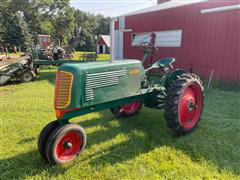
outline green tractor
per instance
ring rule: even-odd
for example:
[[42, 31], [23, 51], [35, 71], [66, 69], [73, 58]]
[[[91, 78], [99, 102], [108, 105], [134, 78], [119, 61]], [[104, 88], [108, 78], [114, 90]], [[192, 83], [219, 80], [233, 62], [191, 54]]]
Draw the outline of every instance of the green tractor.
[[[142, 61], [138, 60], [125, 60], [83, 63], [73, 62], [65, 63], [60, 66], [56, 74], [55, 86], [54, 107], [57, 120], [51, 122], [42, 129], [38, 139], [38, 148], [42, 157], [52, 164], [58, 164], [68, 162], [74, 160], [80, 152], [82, 152], [86, 144], [86, 134], [83, 128], [79, 125], [70, 123], [69, 120], [75, 117], [109, 108], [113, 115], [119, 118], [132, 116], [139, 112], [142, 106], [157, 109], [165, 109], [164, 115], [167, 125], [176, 136], [184, 135], [194, 130], [199, 122], [202, 113], [203, 103], [203, 86], [200, 78], [196, 75], [191, 73], [187, 73], [183, 70], [179, 69], [174, 70], [172, 64], [176, 60], [170, 57], [158, 60], [154, 63], [149, 65], [145, 70], [143, 64], [147, 57], [152, 55], [155, 49], [154, 42], [154, 35], [152, 35], [152, 40], [148, 43], [142, 43], [140, 46], [144, 53], [144, 57]], [[153, 69], [161, 70], [162, 74], [157, 77], [150, 75]]]

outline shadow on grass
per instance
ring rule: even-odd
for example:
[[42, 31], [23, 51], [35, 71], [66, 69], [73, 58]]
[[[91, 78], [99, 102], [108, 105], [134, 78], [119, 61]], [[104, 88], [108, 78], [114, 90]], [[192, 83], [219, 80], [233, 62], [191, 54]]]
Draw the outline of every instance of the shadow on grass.
[[13, 79], [9, 80], [6, 84], [0, 86], [4, 87], [7, 86], [12, 86], [16, 85], [21, 84], [21, 81], [19, 80], [14, 79], [12, 80]]
[[29, 177], [41, 174], [46, 170], [49, 176], [50, 177], [54, 177], [60, 174], [63, 174], [67, 169], [61, 166], [57, 166], [53, 167], [43, 160], [40, 156], [38, 151], [31, 151], [24, 154], [19, 154], [15, 156], [6, 159], [0, 160], [0, 164], [1, 172], [0, 179], [24, 179], [27, 177]]
[[92, 145], [98, 144], [109, 141], [115, 138], [117, 135], [122, 134], [127, 136], [128, 140], [111, 146], [109, 149], [105, 149], [97, 154], [93, 155], [91, 163], [94, 166], [98, 167], [107, 164], [113, 165], [128, 160], [132, 159], [141, 154], [146, 153], [150, 151], [159, 146], [166, 145], [168, 139], [175, 139], [165, 127], [165, 123], [163, 120], [162, 113], [160, 112], [156, 113], [152, 118], [146, 111], [143, 111], [137, 115], [133, 117], [121, 119], [118, 120], [120, 124], [119, 126], [113, 125], [112, 126], [112, 122], [116, 120], [110, 112], [104, 111], [100, 119], [93, 119], [84, 121], [80, 123], [83, 127], [92, 127], [98, 125], [103, 126], [105, 130], [102, 130], [87, 134], [88, 141], [87, 148], [91, 148]]
[[22, 145], [28, 143], [32, 141], [35, 141], [37, 139], [35, 137], [31, 137], [29, 138], [22, 139], [18, 142], [17, 143], [17, 144]]
[[[166, 125], [161, 111], [151, 110], [144, 108], [139, 114], [134, 117], [116, 120], [109, 111], [103, 111], [100, 118], [86, 120], [79, 123], [85, 128], [88, 128], [98, 126], [103, 126], [105, 130], [101, 130], [87, 134], [88, 141], [86, 150], [90, 151], [92, 146], [103, 143], [107, 143], [120, 135], [127, 136], [126, 140], [111, 145], [107, 145], [106, 149], [100, 149], [93, 153], [89, 152], [89, 154], [83, 158], [80, 157], [80, 163], [84, 161], [90, 161], [91, 166], [95, 168], [103, 167], [103, 166], [111, 164], [112, 165], [133, 159], [140, 155], [151, 151], [158, 147], [167, 146], [183, 152], [196, 162], [202, 158], [215, 164], [219, 171], [223, 170], [227, 165], [227, 169], [233, 173], [238, 175], [240, 174], [238, 164], [234, 164], [235, 160], [226, 156], [225, 158], [228, 162], [221, 162], [218, 159], [218, 154], [213, 153], [212, 149], [219, 148], [207, 139], [205, 143], [209, 145], [209, 146], [198, 144], [194, 144], [191, 142], [197, 142], [199, 137], [201, 136], [199, 128], [189, 135], [179, 138], [172, 136]], [[55, 177], [65, 173], [70, 166], [65, 167], [60, 165], [58, 166], [51, 166], [40, 157], [39, 153], [36, 151], [31, 151], [24, 154], [20, 154], [6, 159], [0, 160], [0, 164], [2, 171], [1, 177], [4, 179], [22, 179], [37, 175], [41, 175], [46, 173], [48, 177]], [[19, 144], [32, 141], [32, 138], [22, 140]], [[233, 162], [230, 166], [228, 166], [231, 161]], [[205, 150], [201, 151], [201, 147]], [[231, 154], [231, 151], [226, 152]], [[115, 124], [117, 120], [119, 123]], [[203, 132], [206, 133], [207, 129]], [[15, 169], [19, 169], [16, 172]]]
[[34, 80], [38, 82], [39, 81], [47, 80], [50, 84], [54, 85], [55, 81], [56, 73], [55, 71], [50, 71], [44, 70], [46, 71], [40, 71], [38, 75], [37, 76], [36, 80]]
[[[167, 127], [161, 111], [157, 112], [153, 110], [144, 109], [141, 113], [131, 118], [119, 119], [120, 125], [116, 126], [111, 124], [116, 120], [109, 111], [103, 111], [101, 119], [93, 119], [84, 121], [80, 123], [85, 128], [99, 125], [104, 127], [104, 130], [102, 130], [87, 134], [88, 142], [86, 147], [91, 149], [91, 146], [109, 141], [115, 138], [117, 135], [122, 134], [127, 136], [128, 140], [120, 143], [111, 145], [108, 149], [101, 150], [90, 156], [92, 166], [99, 167], [109, 164], [113, 165], [122, 162], [133, 159], [141, 154], [149, 152], [157, 147], [163, 146], [167, 146], [183, 152], [190, 157], [192, 161], [199, 162], [199, 160], [203, 158], [211, 163], [215, 164], [219, 171], [226, 169], [237, 175], [240, 174], [238, 160], [231, 157], [225, 157], [225, 161], [219, 159], [219, 155], [212, 150], [220, 147], [216, 144], [212, 144], [211, 140], [206, 139], [204, 143], [198, 141], [200, 134], [198, 127], [193, 133], [179, 138], [172, 136]], [[232, 153], [230, 149], [223, 149], [223, 154]], [[152, 113], [152, 117], [148, 115]]]

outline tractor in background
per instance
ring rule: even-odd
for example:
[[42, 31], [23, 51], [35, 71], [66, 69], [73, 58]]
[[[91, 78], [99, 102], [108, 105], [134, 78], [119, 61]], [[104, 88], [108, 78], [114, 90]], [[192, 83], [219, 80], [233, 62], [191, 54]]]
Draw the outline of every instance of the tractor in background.
[[[171, 130], [174, 135], [179, 136], [192, 132], [196, 127], [201, 117], [203, 105], [203, 92], [204, 88], [200, 79], [196, 74], [188, 73], [181, 69], [174, 69], [173, 64], [175, 60], [173, 57], [169, 57], [157, 60], [154, 64], [145, 64], [146, 70], [143, 65], [147, 57], [152, 55], [157, 49], [154, 44], [156, 35], [152, 34], [151, 41], [141, 43], [140, 48], [144, 51], [144, 56], [142, 60], [124, 60], [108, 61], [80, 63], [76, 62], [70, 62], [62, 64], [57, 70], [55, 84], [54, 107], [57, 119], [51, 122], [44, 127], [40, 133], [38, 140], [38, 148], [40, 155], [50, 163], [55, 164], [65, 163], [74, 160], [85, 147], [86, 143], [86, 134], [83, 128], [79, 125], [70, 123], [70, 119], [90, 113], [109, 108], [113, 115], [118, 118], [122, 118], [132, 116], [138, 113], [143, 105], [157, 110], [164, 109], [164, 115], [167, 125]], [[157, 69], [162, 72], [158, 77], [152, 78], [151, 71]]]
[[73, 49], [79, 44], [81, 36], [81, 28], [79, 28], [79, 29], [76, 36], [73, 36], [69, 41], [67, 46], [63, 47], [61, 47], [59, 42], [55, 43], [51, 42], [51, 36], [49, 35], [37, 35], [38, 39], [38, 43], [35, 48], [35, 50], [37, 53], [38, 59], [55, 60], [71, 59], [71, 54]]
[[37, 77], [38, 71], [40, 66], [45, 65], [53, 65], [58, 66], [64, 63], [71, 61], [71, 53], [74, 47], [76, 47], [80, 41], [81, 35], [81, 29], [79, 29], [77, 35], [74, 37], [72, 37], [67, 46], [62, 48], [62, 47], [52, 44], [50, 35], [38, 35], [38, 43], [35, 48], [29, 46], [25, 55], [19, 58], [17, 58], [12, 61], [5, 61], [0, 63], [0, 86], [4, 85], [12, 80], [17, 80], [21, 82], [28, 82], [32, 81]]
[[37, 53], [37, 57], [40, 59], [51, 60], [57, 60], [64, 59], [65, 57], [65, 50], [57, 44], [60, 44], [58, 43], [52, 43], [51, 40], [51, 36], [49, 35], [37, 35], [38, 37], [38, 43], [35, 48], [35, 52]]

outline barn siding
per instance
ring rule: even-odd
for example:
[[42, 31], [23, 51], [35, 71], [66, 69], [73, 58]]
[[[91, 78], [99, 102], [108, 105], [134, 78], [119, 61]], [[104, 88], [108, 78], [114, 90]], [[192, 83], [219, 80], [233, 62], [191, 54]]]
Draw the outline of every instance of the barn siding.
[[214, 69], [214, 79], [229, 80], [240, 80], [240, 42], [239, 38], [240, 26], [240, 10], [235, 10], [215, 13], [203, 14], [199, 13], [203, 9], [205, 9], [230, 5], [239, 4], [238, 1], [234, 1], [226, 2], [228, 1], [217, 2], [212, 1], [165, 10], [129, 16], [126, 17], [125, 21], [126, 29], [133, 29], [133, 32], [124, 32], [124, 58], [136, 58], [140, 59], [142, 56], [142, 52], [136, 47], [131, 47], [131, 34], [134, 33], [171, 30], [182, 29], [183, 31], [181, 48], [159, 48], [159, 52], [153, 59], [157, 59], [171, 56], [176, 58], [175, 67], [180, 67], [186, 69], [188, 72], [191, 69], [206, 79], [209, 78], [212, 69]]

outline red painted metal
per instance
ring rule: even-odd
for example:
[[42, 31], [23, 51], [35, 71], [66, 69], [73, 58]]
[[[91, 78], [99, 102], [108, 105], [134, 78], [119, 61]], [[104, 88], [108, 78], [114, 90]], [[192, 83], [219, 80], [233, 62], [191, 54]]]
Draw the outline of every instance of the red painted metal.
[[195, 84], [191, 84], [184, 89], [182, 94], [179, 100], [178, 111], [178, 118], [180, 122], [181, 125], [186, 129], [190, 129], [194, 127], [199, 120], [200, 116], [201, 116], [203, 99], [201, 90], [199, 86]]
[[183, 30], [182, 39], [182, 43], [180, 48], [159, 48], [158, 52], [153, 59], [156, 60], [163, 57], [167, 57], [171, 56], [176, 58], [175, 67], [179, 67], [198, 74], [204, 79], [208, 79], [213, 69], [214, 71], [213, 78], [220, 80], [240, 80], [240, 39], [239, 35], [240, 29], [240, 11], [238, 10], [225, 11], [216, 13], [202, 14], [199, 12], [203, 9], [239, 4], [238, 0], [231, 1], [209, 1], [160, 11], [128, 16], [125, 17], [125, 29], [133, 29], [133, 32], [124, 32], [124, 58], [136, 58], [140, 59], [142, 57], [142, 53], [138, 47], [131, 47], [131, 37], [132, 33], [149, 32], [181, 29]]
[[40, 46], [45, 47], [45, 48], [51, 44], [51, 36], [49, 35], [37, 35], [38, 39], [38, 42]]
[[56, 155], [57, 155], [59, 159], [64, 160], [69, 160], [74, 159], [76, 155], [77, 155], [80, 150], [82, 141], [81, 137], [78, 132], [74, 131], [69, 131], [71, 132], [66, 133], [59, 141], [57, 144], [56, 149]]
[[121, 111], [126, 112], [124, 113], [129, 113], [130, 114], [135, 112], [140, 108], [142, 103], [140, 102], [142, 101], [135, 101], [129, 104], [126, 104], [121, 106]]
[[114, 30], [115, 28], [115, 30], [119, 30], [119, 20], [116, 20], [114, 24], [115, 26]]

